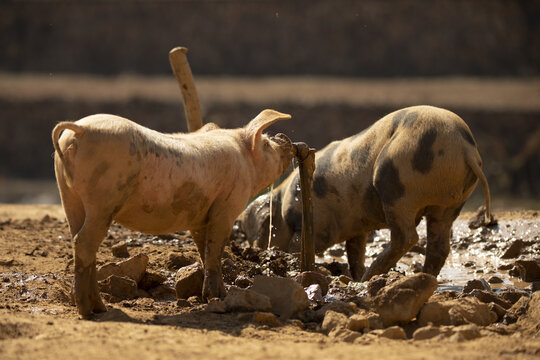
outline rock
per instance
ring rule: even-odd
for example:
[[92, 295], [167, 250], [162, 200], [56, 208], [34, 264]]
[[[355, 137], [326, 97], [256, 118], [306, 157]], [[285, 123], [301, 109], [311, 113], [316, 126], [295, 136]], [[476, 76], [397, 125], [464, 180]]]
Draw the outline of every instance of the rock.
[[429, 324], [429, 325], [416, 329], [413, 334], [413, 339], [416, 340], [425, 340], [433, 338], [440, 335], [442, 333], [440, 327]]
[[331, 310], [326, 312], [324, 319], [322, 323], [321, 328], [325, 333], [329, 334], [333, 329], [338, 328], [346, 328], [348, 323], [348, 317], [341, 313]]
[[509, 324], [515, 323], [519, 318], [527, 312], [527, 307], [529, 303], [529, 298], [525, 297], [521, 297], [515, 304], [513, 304], [511, 308], [507, 310], [506, 314], [504, 317], [503, 322], [508, 325]]
[[464, 293], [469, 293], [473, 290], [475, 289], [491, 291], [491, 287], [488, 282], [487, 282], [483, 279], [472, 279], [474, 280], [469, 280], [464, 287], [462, 291]]
[[111, 247], [112, 252], [113, 256], [122, 258], [126, 258], [130, 256], [128, 251], [127, 244], [125, 241], [120, 241]]
[[315, 313], [316, 321], [321, 321], [324, 317], [327, 311], [333, 311], [341, 313], [347, 315], [345, 316], [350, 316], [356, 312], [357, 308], [356, 304], [351, 302], [346, 302], [339, 300], [326, 304], [319, 309]]
[[406, 334], [404, 330], [404, 329], [399, 326], [392, 326], [385, 329], [382, 329], [373, 331], [373, 333], [380, 337], [382, 337], [395, 340], [406, 340], [407, 338]]
[[493, 302], [502, 307], [505, 309], [509, 309], [512, 305], [511, 303], [505, 300], [496, 294], [492, 292], [483, 290], [474, 289], [469, 295], [475, 297], [484, 303], [489, 303]]
[[238, 275], [235, 280], [234, 282], [236, 286], [242, 288], [246, 288], [250, 287], [253, 283], [253, 281], [247, 277], [243, 275]]
[[142, 279], [139, 283], [139, 288], [143, 289], [144, 290], [149, 290], [158, 286], [162, 284], [167, 280], [166, 276], [158, 273], [149, 271], [147, 269], [143, 275]]
[[227, 309], [225, 302], [222, 300], [214, 298], [215, 299], [210, 299], [210, 300], [206, 307], [206, 311], [214, 313], [224, 313], [228, 310]]
[[278, 320], [276, 316], [273, 313], [269, 312], [255, 312], [253, 315], [253, 322], [257, 324], [264, 325], [274, 325], [278, 324]]
[[322, 292], [322, 296], [326, 295], [328, 291], [328, 287], [330, 282], [326, 276], [318, 272], [312, 271], [305, 271], [296, 276], [295, 279], [303, 288], [309, 287], [310, 285], [317, 284], [319, 285]]
[[152, 297], [153, 298], [157, 300], [168, 301], [172, 301], [176, 299], [176, 292], [174, 288], [170, 286], [162, 284], [150, 289], [149, 292]]
[[367, 287], [368, 294], [373, 297], [377, 295], [378, 291], [385, 287], [386, 285], [386, 279], [380, 276], [381, 275], [376, 275], [369, 280]]
[[191, 253], [185, 254], [174, 253], [170, 253], [166, 264], [166, 268], [169, 270], [177, 270], [183, 267], [189, 266], [190, 265], [196, 262], [198, 262], [198, 258], [192, 254]]
[[501, 259], [511, 259], [519, 257], [520, 254], [522, 250], [524, 244], [523, 240], [519, 239], [515, 239], [517, 240], [513, 241], [503, 254], [501, 255]]
[[137, 297], [137, 289], [138, 291], [137, 283], [133, 279], [126, 277], [122, 277], [115, 275], [111, 275], [105, 279], [99, 282], [100, 286], [100, 291], [104, 292], [113, 296], [119, 299], [131, 299]]
[[417, 316], [420, 309], [437, 288], [438, 283], [435, 277], [431, 275], [423, 273], [419, 273], [398, 280], [380, 290], [375, 298], [372, 299], [371, 306], [381, 317], [384, 327], [399, 324], [407, 323]]
[[348, 322], [347, 323], [346, 328], [353, 331], [361, 332], [365, 329], [370, 329], [370, 320], [369, 313], [368, 313], [364, 311], [363, 312], [356, 314], [355, 314], [348, 318]]
[[270, 298], [265, 295], [250, 289], [242, 289], [234, 287], [231, 287], [227, 295], [224, 300], [226, 310], [231, 312], [235, 311], [250, 312], [254, 312], [258, 311], [263, 312], [267, 312], [272, 311], [272, 304]]
[[488, 283], [491, 284], [500, 284], [504, 282], [500, 277], [496, 276], [492, 276], [488, 279]]
[[453, 330], [455, 333], [459, 334], [460, 337], [465, 340], [472, 340], [481, 337], [480, 329], [479, 329], [477, 325], [473, 324], [467, 324], [469, 325], [464, 325], [455, 327]]
[[307, 295], [309, 300], [316, 303], [322, 303], [324, 300], [321, 288], [319, 284], [313, 284], [304, 289]]
[[346, 275], [343, 274], [338, 277], [338, 279], [339, 281], [346, 285], [350, 283], [352, 280], [352, 278]]
[[512, 304], [516, 303], [521, 297], [526, 296], [524, 297], [529, 297], [529, 293], [527, 291], [517, 288], [508, 288], [506, 289], [502, 289], [498, 294], [500, 297]]
[[336, 340], [351, 343], [355, 341], [358, 338], [362, 336], [362, 334], [342, 327], [337, 327], [330, 331], [328, 335]]
[[298, 312], [308, 308], [309, 302], [307, 295], [302, 286], [292, 279], [288, 278], [259, 276], [255, 276], [253, 285], [251, 290], [267, 296], [270, 298], [273, 313], [278, 314], [282, 319], [287, 319]]
[[417, 319], [420, 326], [424, 326], [431, 322], [434, 325], [460, 325], [472, 323], [482, 326], [487, 326], [497, 320], [497, 314], [490, 310], [488, 305], [481, 302], [475, 297], [466, 297], [462, 298], [440, 302], [428, 302], [422, 307], [418, 315]]
[[532, 281], [531, 288], [531, 292], [533, 292], [533, 293], [539, 290], [540, 290], [540, 281], [534, 281], [533, 283]]
[[[527, 334], [533, 335], [538, 337], [540, 328], [540, 292], [536, 292], [532, 294], [530, 299], [527, 304], [526, 309], [526, 315], [518, 319], [518, 324], [523, 331]], [[521, 297], [520, 301], [526, 298]]]
[[499, 305], [495, 303], [492, 302], [488, 304], [490, 310], [497, 314], [497, 321], [502, 321], [504, 317], [506, 314], [506, 309]]
[[516, 271], [514, 269], [510, 272], [513, 276], [517, 275], [525, 281], [530, 282], [540, 281], [540, 260], [517, 260], [514, 264]]
[[203, 283], [204, 279], [204, 271], [200, 263], [196, 262], [188, 266], [183, 267], [179, 269], [176, 275], [176, 282], [175, 287], [177, 299], [187, 299], [192, 296], [200, 296], [202, 292]]
[[115, 275], [119, 277], [127, 277], [133, 280], [138, 284], [142, 278], [145, 272], [148, 261], [148, 256], [144, 254], [138, 254], [126, 260], [119, 262], [113, 263], [109, 263], [102, 266], [97, 270], [97, 281], [103, 280], [107, 278], [112, 275]]

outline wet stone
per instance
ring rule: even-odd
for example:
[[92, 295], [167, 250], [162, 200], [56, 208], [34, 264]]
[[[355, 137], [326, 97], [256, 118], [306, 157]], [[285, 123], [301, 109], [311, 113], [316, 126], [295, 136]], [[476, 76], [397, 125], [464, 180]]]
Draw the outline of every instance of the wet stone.
[[175, 287], [176, 291], [176, 295], [178, 299], [187, 299], [193, 296], [200, 296], [202, 292], [203, 283], [204, 279], [204, 272], [202, 266], [198, 262], [187, 266], [183, 267], [178, 270], [176, 277], [176, 282]]
[[463, 289], [463, 293], [469, 293], [475, 289], [491, 291], [491, 288], [488, 282], [487, 282], [483, 279], [472, 279], [474, 280], [469, 280], [466, 284]]
[[488, 283], [493, 284], [500, 284], [504, 282], [500, 277], [496, 276], [493, 276], [488, 279]]
[[502, 255], [501, 258], [504, 259], [510, 259], [519, 257], [523, 248], [524, 242], [520, 239], [516, 239], [518, 240], [514, 240]]

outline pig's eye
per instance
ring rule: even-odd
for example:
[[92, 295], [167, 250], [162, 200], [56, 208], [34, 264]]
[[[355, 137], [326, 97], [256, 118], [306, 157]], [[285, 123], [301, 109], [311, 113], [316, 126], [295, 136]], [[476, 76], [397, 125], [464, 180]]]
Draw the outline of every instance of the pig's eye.
[[269, 147], [270, 149], [270, 143], [268, 139], [264, 139], [264, 148], [268, 149]]

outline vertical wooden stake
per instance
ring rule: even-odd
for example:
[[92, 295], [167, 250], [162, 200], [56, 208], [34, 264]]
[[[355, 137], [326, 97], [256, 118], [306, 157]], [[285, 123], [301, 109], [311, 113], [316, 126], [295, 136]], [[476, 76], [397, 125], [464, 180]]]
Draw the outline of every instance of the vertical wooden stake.
[[313, 239], [313, 219], [312, 196], [313, 174], [315, 167], [315, 150], [309, 147], [304, 143], [294, 143], [295, 153], [299, 166], [302, 207], [302, 219], [301, 248], [301, 271], [313, 271], [315, 268], [315, 249]]
[[195, 131], [201, 128], [203, 124], [198, 97], [194, 82], [193, 76], [186, 55], [188, 49], [184, 47], [175, 47], [169, 53], [169, 60], [174, 74], [182, 93], [184, 108], [189, 133]]

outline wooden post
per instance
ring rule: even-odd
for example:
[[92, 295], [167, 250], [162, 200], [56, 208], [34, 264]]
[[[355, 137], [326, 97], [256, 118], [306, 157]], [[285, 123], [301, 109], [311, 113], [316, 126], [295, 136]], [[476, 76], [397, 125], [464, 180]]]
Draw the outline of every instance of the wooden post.
[[182, 93], [185, 114], [186, 116], [188, 131], [191, 132], [195, 131], [201, 128], [203, 124], [198, 97], [194, 82], [193, 76], [186, 55], [188, 49], [184, 47], [175, 47], [169, 53], [169, 60], [174, 74]]
[[301, 245], [301, 256], [300, 263], [301, 271], [313, 271], [315, 268], [315, 249], [313, 239], [313, 219], [312, 196], [313, 174], [315, 167], [315, 149], [310, 148], [304, 143], [294, 143], [295, 155], [299, 165], [300, 181], [302, 205], [302, 222]]

